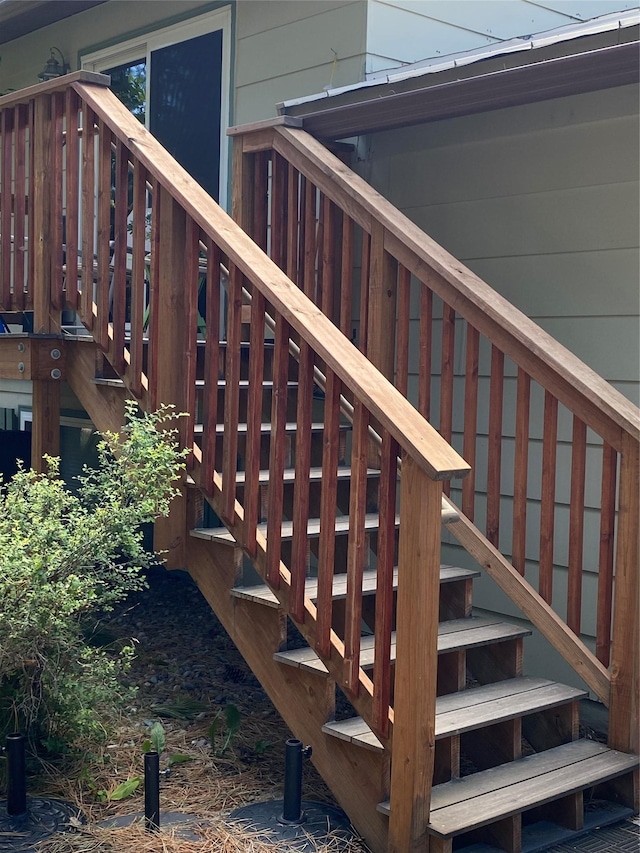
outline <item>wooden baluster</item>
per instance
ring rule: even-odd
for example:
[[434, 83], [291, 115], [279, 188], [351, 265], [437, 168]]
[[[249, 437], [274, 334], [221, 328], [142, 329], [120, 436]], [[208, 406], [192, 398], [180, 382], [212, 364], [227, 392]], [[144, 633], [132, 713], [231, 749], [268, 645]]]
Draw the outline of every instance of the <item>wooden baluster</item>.
[[617, 451], [605, 442], [602, 449], [602, 474], [601, 497], [600, 530], [599, 563], [597, 600], [596, 657], [607, 667], [610, 659], [613, 579], [617, 472]]
[[26, 164], [27, 160], [26, 141], [26, 129], [28, 125], [28, 108], [24, 105], [18, 105], [16, 109], [17, 123], [16, 133], [15, 170], [15, 201], [14, 224], [14, 273], [13, 304], [16, 310], [20, 311], [25, 309], [25, 255], [30, 249], [25, 242], [26, 236], [25, 228], [26, 210]]
[[289, 278], [299, 285], [298, 268], [298, 255], [299, 211], [299, 200], [298, 196], [299, 184], [299, 174], [292, 165], [288, 163], [287, 194], [287, 218], [286, 241], [286, 273]]
[[[99, 125], [99, 143], [97, 225], [97, 256], [96, 319], [94, 335], [100, 347], [106, 351], [109, 344], [109, 299], [111, 280], [110, 260], [111, 216], [112, 150], [111, 151], [112, 134], [107, 125], [101, 121]], [[77, 303], [77, 275], [72, 279], [75, 289], [75, 294]], [[141, 388], [136, 392], [135, 377], [138, 368], [134, 368], [134, 393], [140, 393]], [[137, 216], [134, 211], [134, 229], [141, 227], [137, 223]], [[69, 274], [67, 280], [67, 296], [69, 300]], [[141, 372], [142, 366], [140, 361], [139, 368]]]
[[394, 611], [393, 577], [394, 573], [396, 533], [396, 504], [398, 444], [385, 429], [382, 435], [382, 448], [380, 462], [378, 549], [377, 556], [375, 615], [375, 652], [373, 676], [374, 690], [372, 717], [372, 728], [385, 739], [389, 733], [389, 709], [391, 698], [391, 639]]
[[323, 313], [333, 321], [335, 277], [334, 273], [335, 269], [336, 244], [335, 240], [336, 234], [336, 208], [327, 196], [322, 196], [323, 208], [323, 232], [321, 248], [321, 297], [320, 306]]
[[499, 539], [500, 501], [501, 493], [501, 464], [504, 376], [504, 355], [496, 346], [492, 346], [489, 410], [488, 462], [487, 485], [487, 510], [486, 533], [488, 540], [497, 548]]
[[284, 159], [278, 153], [272, 152], [271, 204], [270, 255], [272, 259], [279, 267], [284, 268], [286, 256], [284, 249], [284, 243], [286, 231], [285, 210], [285, 201], [287, 197], [286, 183], [287, 169]]
[[580, 634], [581, 620], [582, 586], [584, 539], [585, 484], [586, 470], [586, 425], [574, 414], [573, 423], [570, 512], [569, 527], [567, 624], [576, 634]]
[[365, 532], [365, 523], [367, 488], [368, 434], [369, 414], [361, 402], [356, 400], [354, 411], [352, 443], [348, 546], [347, 563], [347, 594], [345, 610], [345, 663], [344, 676], [346, 689], [357, 696], [359, 688], [360, 644], [362, 629], [362, 585], [367, 539]]
[[[115, 178], [114, 241], [112, 303], [111, 309], [113, 324], [113, 349], [114, 367], [118, 373], [124, 373], [125, 367], [124, 351], [127, 295], [127, 254], [128, 232], [128, 153], [123, 143], [119, 139], [116, 145]], [[83, 270], [86, 255], [83, 241]], [[85, 292], [85, 280], [83, 274], [83, 299]]]
[[388, 380], [393, 382], [395, 369], [397, 280], [398, 276], [397, 263], [384, 248], [384, 227], [374, 220], [370, 242], [370, 264], [368, 309], [367, 318], [367, 352], [369, 359]]
[[288, 370], [289, 364], [289, 339], [290, 333], [289, 324], [281, 315], [277, 315], [276, 322], [274, 352], [274, 368], [271, 425], [272, 430], [270, 442], [268, 500], [266, 570], [268, 582], [275, 588], [279, 588], [280, 582], [281, 542], [283, 515], [283, 475], [285, 464]]
[[[527, 494], [529, 461], [530, 391], [531, 381], [529, 375], [519, 367], [517, 377], [516, 406], [514, 480], [512, 563], [521, 575], [525, 575], [526, 547]], [[469, 459], [465, 453], [465, 459], [471, 463]]]
[[428, 421], [430, 419], [431, 397], [432, 340], [433, 326], [433, 292], [421, 281], [420, 298], [419, 367], [418, 410]]
[[301, 341], [298, 372], [295, 478], [293, 500], [293, 535], [291, 565], [291, 588], [289, 609], [292, 616], [297, 622], [303, 622], [305, 613], [304, 606], [305, 579], [309, 545], [307, 532], [309, 515], [311, 444], [311, 429], [314, 385], [313, 380], [313, 352], [306, 342]]
[[149, 380], [149, 399], [152, 410], [158, 408], [157, 384], [158, 370], [159, 324], [158, 319], [159, 311], [160, 249], [162, 193], [156, 178], [152, 178], [151, 206], [150, 268], [149, 310], [148, 329], [149, 347], [147, 373]]
[[318, 191], [316, 204], [317, 214], [316, 241], [315, 267], [316, 269], [316, 284], [315, 303], [320, 309], [323, 303], [324, 261], [323, 247], [325, 238], [325, 198], [322, 192]]
[[52, 97], [51, 142], [51, 164], [53, 176], [51, 189], [52, 193], [51, 204], [51, 226], [52, 288], [52, 305], [61, 310], [65, 307], [63, 291], [64, 282], [63, 275], [63, 139], [64, 97], [62, 93], [54, 93]]
[[[129, 346], [130, 354], [130, 388], [136, 396], [141, 396], [142, 390], [145, 295], [146, 192], [146, 170], [140, 163], [136, 163], [133, 174], [132, 243], [131, 298], [131, 338]], [[99, 292], [101, 287], [100, 278], [100, 255], [101, 245], [99, 240], [98, 253], [99, 264], [98, 287]]]
[[[455, 338], [455, 310], [449, 305], [443, 302], [442, 331], [442, 344], [440, 390], [440, 423], [439, 432], [450, 445], [452, 437], [453, 410]], [[450, 484], [447, 480], [443, 486], [446, 495], [450, 494]]]
[[548, 390], [545, 394], [541, 494], [540, 527], [539, 582], [539, 593], [546, 602], [550, 604], [552, 599], [553, 575], [555, 509], [558, 401]]
[[[66, 217], [65, 239], [66, 245], [67, 301], [72, 309], [77, 310], [79, 303], [78, 280], [78, 233], [79, 201], [79, 146], [78, 119], [79, 99], [77, 93], [72, 89], [67, 89], [65, 94], [66, 102], [66, 142], [65, 149]], [[109, 176], [109, 187], [111, 182], [111, 176]], [[106, 339], [103, 344], [106, 349]]]
[[256, 552], [256, 529], [260, 516], [260, 496], [261, 488], [259, 482], [261, 447], [261, 430], [263, 399], [264, 353], [265, 303], [263, 294], [255, 288], [252, 295], [251, 310], [247, 423], [244, 502], [245, 516], [245, 546], [249, 554], [254, 556]]
[[12, 244], [11, 239], [13, 234], [12, 223], [12, 199], [13, 143], [14, 110], [6, 108], [1, 112], [0, 131], [2, 139], [2, 154], [0, 182], [0, 233], [2, 237], [2, 254], [0, 271], [2, 283], [1, 291], [2, 295], [2, 305], [9, 309], [12, 303]]
[[393, 746], [390, 800], [389, 853], [416, 853], [424, 848], [425, 830], [428, 825], [435, 752], [435, 706], [437, 671], [438, 594], [440, 579], [440, 535], [442, 486], [440, 482], [430, 480], [410, 456], [403, 455], [402, 465], [400, 510], [401, 514], [398, 569], [397, 619]]
[[340, 317], [339, 322], [340, 328], [344, 335], [351, 340], [352, 334], [353, 263], [354, 241], [354, 221], [343, 212], [340, 278], [341, 285], [340, 292]]
[[225, 391], [223, 461], [223, 520], [232, 525], [235, 521], [236, 479], [238, 445], [239, 389], [241, 350], [242, 275], [235, 265], [231, 263], [229, 272], [228, 299], [227, 342], [225, 365]]
[[[95, 160], [94, 129], [95, 115], [88, 105], [83, 103], [82, 108], [83, 141], [82, 148], [82, 224], [81, 228], [82, 238], [82, 270], [81, 274], [82, 290], [80, 302], [80, 313], [84, 324], [89, 330], [93, 330], [93, 309], [94, 238], [95, 194]], [[114, 343], [114, 351], [116, 359], [115, 369], [119, 371], [122, 366], [122, 360], [118, 355], [118, 349]], [[126, 212], [125, 214], [125, 229], [126, 227]]]
[[268, 195], [268, 170], [269, 152], [260, 152], [255, 155], [254, 162], [254, 197], [253, 220], [253, 239], [266, 253], [267, 247], [267, 217]]
[[325, 393], [323, 444], [318, 576], [316, 640], [316, 648], [319, 654], [328, 656], [331, 648], [330, 641], [333, 599], [333, 583], [335, 548], [335, 525], [337, 498], [337, 475], [339, 444], [340, 389], [342, 384], [332, 371], [328, 369]]
[[640, 749], [638, 723], [640, 708], [639, 688], [640, 651], [637, 639], [640, 626], [639, 604], [640, 600], [639, 572], [640, 476], [639, 444], [635, 436], [623, 434], [622, 447], [620, 458], [620, 481], [617, 541], [615, 561], [615, 579], [612, 644], [611, 649], [611, 686], [609, 712], [609, 734], [608, 743], [611, 748], [637, 754]]
[[406, 267], [399, 265], [398, 274], [398, 318], [397, 351], [396, 386], [404, 396], [408, 396], [409, 357], [410, 335], [410, 319], [411, 273]]
[[467, 322], [465, 366], [463, 456], [471, 467], [469, 475], [462, 482], [462, 511], [473, 522], [475, 514], [475, 488], [476, 480], [475, 476], [477, 448], [478, 387], [479, 355], [479, 331]]
[[203, 472], [201, 480], [205, 493], [209, 495], [213, 495], [213, 478], [216, 462], [216, 447], [218, 408], [218, 390], [220, 347], [220, 308], [221, 296], [220, 249], [207, 235], [205, 239], [207, 261], [206, 282], [206, 335], [204, 369], [203, 416], [202, 460]]
[[370, 291], [370, 271], [371, 249], [371, 235], [363, 231], [362, 238], [361, 273], [360, 280], [360, 300], [359, 323], [358, 339], [357, 344], [361, 352], [366, 355], [368, 354], [369, 309]]
[[[193, 450], [196, 407], [196, 372], [197, 362], [198, 298], [200, 280], [199, 263], [200, 228], [191, 217], [187, 215], [185, 230], [185, 272], [183, 285], [185, 289], [185, 308], [182, 322], [186, 324], [183, 374], [185, 385], [185, 420], [186, 446]], [[194, 462], [193, 452], [187, 458], [187, 467], [192, 469]]]
[[304, 188], [304, 233], [303, 256], [303, 292], [315, 303], [316, 285], [316, 230], [317, 226], [316, 217], [316, 201], [317, 195], [315, 186], [307, 178]]

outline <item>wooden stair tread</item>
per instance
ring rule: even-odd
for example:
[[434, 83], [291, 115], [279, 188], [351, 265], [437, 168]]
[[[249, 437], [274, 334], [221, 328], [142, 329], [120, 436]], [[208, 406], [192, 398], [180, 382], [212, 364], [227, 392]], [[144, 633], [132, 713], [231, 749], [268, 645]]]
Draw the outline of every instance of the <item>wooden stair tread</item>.
[[[473, 617], [472, 616], [440, 623], [438, 629], [438, 654], [492, 644], [529, 635], [531, 631], [509, 623], [500, 622], [497, 620]], [[325, 674], [329, 672], [314, 650], [306, 646], [298, 649], [277, 652], [273, 658], [284, 664]], [[374, 662], [374, 645], [375, 639], [373, 635], [363, 635], [361, 639], [360, 664], [361, 668], [370, 668]], [[391, 660], [395, 661], [396, 647], [396, 634], [392, 631], [391, 640]]]
[[[232, 596], [274, 607], [280, 607], [278, 599], [266, 583], [248, 587], [236, 587], [231, 590]], [[478, 577], [481, 572], [448, 566], [441, 566], [440, 575], [440, 583], [446, 583]], [[334, 575], [333, 584], [333, 600], [345, 599], [346, 595], [346, 574]], [[371, 569], [363, 571], [363, 593], [368, 595], [376, 592], [376, 569]], [[310, 599], [315, 600], [317, 596], [317, 578], [307, 578], [305, 584], [305, 593]], [[397, 590], [398, 571], [397, 566], [394, 570], [393, 586]]]
[[[442, 696], [436, 699], [436, 715], [435, 734], [436, 740], [550, 708], [586, 697], [586, 691], [543, 679], [519, 677]], [[323, 728], [326, 733], [368, 748], [382, 749], [381, 743], [362, 718], [354, 717], [343, 721], [327, 723]]]
[[[196, 528], [190, 531], [190, 536], [226, 544], [236, 545], [237, 543], [233, 535], [225, 526], [213, 528]], [[349, 516], [337, 516], [335, 520], [335, 535], [344, 535], [349, 533]], [[452, 523], [459, 519], [458, 513], [443, 502], [442, 507], [442, 524]], [[316, 538], [320, 535], [320, 518], [310, 518], [307, 525], [307, 537]], [[284, 542], [293, 538], [293, 520], [282, 521], [281, 532], [281, 538]], [[379, 517], [377, 513], [367, 513], [365, 517], [365, 530], [374, 532], [377, 528]], [[257, 529], [264, 537], [267, 533], [267, 522], [257, 525]], [[396, 516], [396, 526], [399, 526], [399, 516]]]
[[[511, 816], [632, 771], [638, 766], [639, 756], [618, 752], [594, 741], [579, 740], [478, 773], [438, 785], [432, 789], [431, 810], [428, 831], [441, 838], [449, 838]], [[390, 814], [389, 801], [378, 806], [381, 812]]]

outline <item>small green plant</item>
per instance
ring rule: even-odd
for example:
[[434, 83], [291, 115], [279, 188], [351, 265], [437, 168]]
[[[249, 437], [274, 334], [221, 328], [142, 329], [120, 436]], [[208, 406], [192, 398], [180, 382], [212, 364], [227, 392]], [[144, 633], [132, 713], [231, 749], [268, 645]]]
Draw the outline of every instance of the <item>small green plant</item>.
[[[229, 703], [217, 711], [208, 732], [212, 750], [216, 756], [223, 756], [230, 745], [233, 739], [239, 732], [241, 725], [241, 715], [239, 709], [233, 704]], [[220, 747], [216, 749], [216, 742], [219, 732], [222, 737], [222, 743]], [[220, 729], [222, 723], [224, 730], [224, 734]]]
[[95, 625], [132, 591], [144, 587], [143, 570], [158, 558], [144, 549], [140, 525], [168, 512], [185, 454], [176, 447], [176, 430], [170, 427], [174, 413], [170, 406], [139, 417], [135, 403], [127, 406], [125, 424], [120, 434], [106, 433], [98, 445], [99, 463], [97, 470], [84, 470], [76, 490], [69, 490], [59, 475], [59, 460], [50, 457], [46, 474], [22, 469], [5, 485], [0, 480], [0, 552], [3, 556], [0, 577], [0, 729], [0, 739], [11, 730], [23, 730], [38, 751], [60, 752], [105, 734], [100, 711], [116, 706], [130, 695], [118, 679], [130, 663], [134, 651], [132, 644], [106, 646], [91, 644], [87, 625]]
[[[166, 738], [164, 729], [161, 723], [157, 722], [150, 727], [149, 738], [144, 741], [142, 747], [143, 753], [148, 753], [153, 749], [160, 756], [164, 753], [166, 745]], [[166, 760], [166, 768], [165, 772], [168, 772], [173, 765], [184, 763], [194, 760], [192, 756], [180, 753], [175, 753], [168, 756]]]

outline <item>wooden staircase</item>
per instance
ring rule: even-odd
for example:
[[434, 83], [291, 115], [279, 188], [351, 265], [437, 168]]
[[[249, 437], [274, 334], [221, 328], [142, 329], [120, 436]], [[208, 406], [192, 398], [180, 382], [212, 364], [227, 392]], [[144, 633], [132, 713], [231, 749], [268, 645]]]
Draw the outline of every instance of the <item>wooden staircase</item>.
[[[33, 380], [34, 455], [55, 449], [60, 377], [65, 378], [99, 430], [120, 428], [126, 395], [148, 410], [163, 402], [176, 404], [181, 442], [192, 450], [181, 495], [156, 527], [156, 546], [165, 550], [169, 568], [187, 568], [295, 736], [313, 746], [313, 762], [374, 853], [546, 849], [549, 825], [576, 833], [595, 819], [614, 819], [638, 808], [638, 649], [638, 620], [639, 412], [391, 207], [316, 141], [282, 121], [238, 131], [234, 145], [234, 220], [227, 216], [96, 79], [80, 73], [1, 99], [0, 310], [33, 311], [35, 332], [54, 335], [62, 354], [55, 373], [28, 338], [21, 342], [24, 377]], [[585, 691], [526, 675], [522, 656], [528, 628], [473, 613], [473, 581], [482, 572], [491, 577], [584, 681]], [[595, 469], [600, 483], [596, 652], [583, 642], [582, 577], [593, 555], [585, 553], [585, 482]], [[557, 602], [554, 562], [557, 446], [560, 440], [571, 447], [568, 600]], [[609, 706], [608, 745], [579, 738], [579, 703], [588, 690]], [[542, 492], [539, 520], [533, 519], [529, 487], [536, 398], [542, 401]], [[465, 549], [465, 567], [442, 565], [442, 531]], [[87, 332], [83, 338], [60, 338], [62, 309], [74, 312]], [[62, 244], [62, 215], [81, 224], [81, 245]], [[504, 435], [516, 445], [514, 470], [506, 472]], [[27, 253], [15, 254], [11, 231], [29, 235]], [[536, 526], [536, 581], [531, 575], [531, 525]], [[486, 435], [479, 436], [484, 389], [488, 402]], [[13, 362], [1, 337], [0, 367]], [[559, 411], [572, 419], [567, 438]], [[18, 162], [31, 163], [30, 184]]]

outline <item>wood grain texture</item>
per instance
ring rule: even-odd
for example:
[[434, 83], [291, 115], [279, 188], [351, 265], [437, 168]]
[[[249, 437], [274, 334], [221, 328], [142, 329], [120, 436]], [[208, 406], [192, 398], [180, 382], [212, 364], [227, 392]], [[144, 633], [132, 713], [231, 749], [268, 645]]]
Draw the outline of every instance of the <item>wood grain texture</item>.
[[63, 141], [64, 97], [63, 93], [56, 93], [52, 95], [51, 114], [51, 162], [52, 174], [56, 177], [52, 180], [51, 191], [51, 251], [52, 303], [54, 307], [61, 310], [64, 306], [63, 284], [63, 178]]
[[596, 634], [596, 656], [605, 666], [609, 665], [611, 638], [612, 602], [614, 554], [618, 457], [616, 451], [605, 443], [602, 448], [602, 480], [601, 491], [600, 534]]
[[27, 213], [27, 198], [26, 169], [28, 157], [26, 135], [27, 128], [29, 123], [29, 113], [25, 105], [19, 105], [16, 111], [16, 118], [17, 124], [15, 138], [15, 205], [14, 228], [14, 276], [13, 303], [17, 310], [23, 310], [25, 306], [25, 287], [29, 286], [31, 282], [25, 281], [26, 259], [29, 248], [28, 244], [25, 218]]
[[558, 400], [549, 392], [545, 392], [541, 488], [539, 580], [539, 593], [547, 603], [551, 603], [553, 590], [554, 548], [556, 475], [557, 444], [558, 422]]
[[531, 385], [530, 378], [526, 372], [519, 368], [517, 376], [514, 481], [512, 563], [521, 575], [525, 574], [526, 545], [527, 495], [527, 489], [529, 466], [529, 436]]
[[213, 487], [213, 474], [215, 469], [218, 410], [218, 388], [220, 345], [219, 341], [221, 293], [220, 254], [219, 249], [210, 238], [205, 238], [207, 264], [206, 269], [206, 327], [207, 331], [205, 347], [203, 410], [202, 464], [203, 472], [201, 481], [206, 494], [211, 494]]
[[471, 468], [470, 475], [463, 481], [462, 502], [463, 513], [473, 522], [475, 514], [475, 500], [477, 437], [478, 403], [479, 336], [478, 331], [471, 324], [467, 324], [466, 337], [464, 390], [464, 421], [463, 454]]
[[571, 485], [569, 531], [567, 624], [576, 634], [580, 634], [582, 607], [582, 585], [584, 538], [586, 462], [586, 425], [575, 416], [573, 422], [571, 477]]
[[14, 109], [7, 108], [2, 111], [0, 118], [0, 132], [2, 148], [1, 157], [0, 184], [0, 232], [3, 236], [2, 245], [2, 254], [0, 260], [1, 291], [2, 304], [8, 311], [12, 305], [12, 261], [13, 249], [11, 241], [12, 230], [13, 196], [12, 182], [13, 168], [13, 143]]
[[[65, 170], [66, 192], [66, 236], [67, 296], [71, 308], [77, 308], [79, 299], [77, 273], [78, 263], [78, 229], [79, 207], [79, 135], [78, 131], [79, 95], [72, 89], [67, 89], [65, 94], [66, 104]], [[107, 343], [105, 334], [101, 341], [106, 348]], [[108, 132], [103, 121], [104, 134]], [[110, 168], [109, 170], [109, 186], [111, 182]]]
[[[144, 322], [145, 308], [145, 286], [146, 272], [145, 268], [146, 216], [146, 170], [140, 165], [135, 168], [133, 176], [132, 243], [132, 257], [130, 307], [131, 317], [130, 326], [131, 330], [129, 347], [130, 359], [131, 389], [138, 397], [142, 391]], [[100, 204], [100, 190], [105, 188], [99, 188], [99, 206]], [[101, 246], [99, 241], [98, 246], [99, 255]], [[98, 288], [100, 289], [101, 283], [99, 279]]]
[[245, 547], [252, 556], [256, 551], [256, 527], [260, 518], [260, 485], [259, 481], [262, 411], [262, 391], [264, 375], [264, 340], [265, 306], [264, 298], [258, 290], [252, 294], [249, 363], [249, 388], [247, 408], [247, 425], [244, 504], [245, 510]]
[[429, 421], [431, 410], [431, 389], [432, 355], [433, 313], [433, 291], [421, 281], [420, 298], [420, 333], [419, 342], [418, 411]]
[[393, 382], [395, 370], [396, 333], [395, 323], [389, 321], [397, 315], [397, 265], [384, 249], [384, 228], [374, 223], [371, 238], [369, 287], [368, 304], [368, 330], [367, 334], [368, 342], [367, 353], [369, 359], [388, 380]]
[[222, 519], [226, 522], [233, 523], [236, 501], [236, 478], [238, 441], [239, 397], [241, 322], [242, 300], [242, 274], [235, 264], [230, 266], [228, 285], [227, 328], [227, 345], [225, 355], [225, 376], [226, 388], [224, 410], [223, 462], [222, 466], [224, 503]]
[[[103, 350], [107, 350], [109, 342], [109, 298], [111, 282], [110, 257], [111, 222], [111, 201], [112, 165], [111, 132], [102, 120], [99, 124], [99, 148], [97, 200], [97, 268], [96, 291], [96, 319], [93, 335]], [[73, 305], [78, 303], [77, 276], [74, 271], [71, 277], [67, 264], [67, 298], [71, 286], [73, 299], [68, 301]], [[134, 228], [140, 229], [140, 224], [136, 224], [136, 215], [142, 214], [142, 226], [144, 230], [144, 213], [140, 208], [140, 199], [134, 215]], [[139, 174], [146, 174], [144, 167], [139, 166]], [[141, 353], [137, 353], [131, 358], [138, 358]], [[142, 365], [140, 360], [137, 364], [141, 371]], [[141, 393], [141, 384], [135, 386]], [[69, 133], [67, 133], [67, 145], [69, 142]]]
[[488, 540], [498, 547], [499, 539], [502, 457], [503, 411], [504, 389], [504, 354], [496, 347], [492, 345], [491, 354], [491, 373], [489, 395], [489, 423], [487, 477], [487, 506], [486, 533]]
[[[82, 249], [81, 274], [80, 314], [86, 329], [93, 329], [93, 311], [94, 237], [95, 181], [95, 153], [94, 134], [95, 114], [88, 104], [83, 103], [81, 108], [82, 116], [82, 148], [81, 193], [82, 212], [81, 229], [81, 245]], [[118, 167], [118, 155], [116, 155], [116, 197], [115, 204], [116, 216], [115, 235], [116, 247], [118, 240], [118, 215], [122, 213], [119, 204], [123, 195], [120, 188], [120, 200], [118, 196], [121, 179]], [[115, 347], [117, 364], [119, 372], [123, 372], [124, 364], [122, 354], [118, 355], [118, 347], [124, 336], [118, 331]], [[126, 177], [125, 177], [124, 200], [124, 257], [126, 261]], [[120, 144], [120, 161], [126, 157], [124, 146]], [[116, 310], [117, 296], [114, 292], [114, 315]], [[114, 272], [114, 291], [117, 286], [117, 276]], [[114, 320], [114, 330], [118, 326]]]

